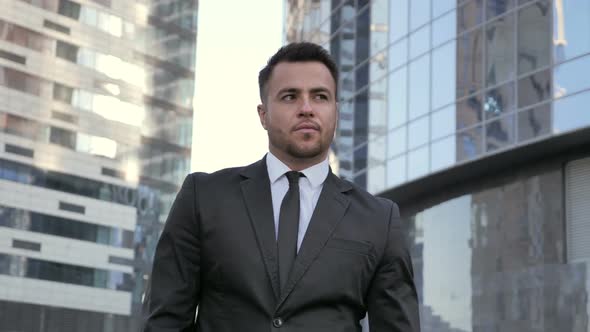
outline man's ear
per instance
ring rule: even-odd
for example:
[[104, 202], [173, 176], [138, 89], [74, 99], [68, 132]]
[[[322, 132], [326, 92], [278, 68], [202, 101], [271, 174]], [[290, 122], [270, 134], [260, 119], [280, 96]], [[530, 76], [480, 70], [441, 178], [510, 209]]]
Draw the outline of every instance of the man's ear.
[[262, 126], [265, 130], [267, 129], [266, 124], [266, 112], [267, 112], [265, 107], [264, 104], [259, 104], [257, 107], [257, 111], [259, 116], [260, 122]]

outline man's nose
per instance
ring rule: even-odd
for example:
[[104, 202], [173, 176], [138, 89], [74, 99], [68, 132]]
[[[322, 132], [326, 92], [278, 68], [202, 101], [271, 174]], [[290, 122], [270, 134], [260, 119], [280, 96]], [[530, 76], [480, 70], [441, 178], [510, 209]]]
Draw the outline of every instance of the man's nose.
[[312, 115], [313, 113], [313, 108], [311, 104], [310, 99], [306, 98], [305, 98], [300, 108], [300, 114], [303, 115]]

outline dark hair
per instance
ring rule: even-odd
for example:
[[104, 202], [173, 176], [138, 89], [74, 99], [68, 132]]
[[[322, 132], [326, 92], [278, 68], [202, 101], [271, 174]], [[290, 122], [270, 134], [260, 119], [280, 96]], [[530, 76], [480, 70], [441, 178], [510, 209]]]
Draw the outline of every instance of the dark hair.
[[291, 43], [282, 47], [268, 60], [267, 64], [259, 73], [258, 81], [259, 83], [259, 90], [261, 101], [264, 102], [267, 85], [274, 67], [281, 62], [308, 62], [315, 61], [320, 62], [328, 68], [334, 80], [336, 89], [335, 93], [337, 94], [338, 88], [338, 70], [336, 64], [330, 54], [322, 47], [316, 44], [308, 42], [298, 42], [296, 43]]

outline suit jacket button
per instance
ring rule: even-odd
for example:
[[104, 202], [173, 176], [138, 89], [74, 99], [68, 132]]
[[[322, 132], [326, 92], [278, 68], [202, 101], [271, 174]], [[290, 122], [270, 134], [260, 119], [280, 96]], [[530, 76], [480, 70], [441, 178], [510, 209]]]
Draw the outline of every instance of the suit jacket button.
[[280, 328], [283, 324], [283, 320], [280, 318], [274, 318], [272, 322], [274, 327], [276, 328]]

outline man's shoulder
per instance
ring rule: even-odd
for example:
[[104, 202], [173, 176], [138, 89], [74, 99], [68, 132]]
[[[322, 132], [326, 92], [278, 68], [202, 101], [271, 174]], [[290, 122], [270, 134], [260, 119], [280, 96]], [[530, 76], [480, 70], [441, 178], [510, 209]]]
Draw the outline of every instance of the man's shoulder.
[[217, 182], [222, 181], [222, 182], [230, 180], [240, 176], [246, 166], [240, 166], [238, 167], [233, 167], [221, 169], [210, 173], [206, 172], [194, 172], [188, 175], [194, 179], [199, 182]]
[[373, 195], [365, 189], [356, 184], [352, 182], [338, 177], [339, 181], [351, 187], [347, 194], [351, 200], [357, 202], [359, 206], [364, 206], [370, 209], [382, 210], [383, 209], [389, 211], [393, 209], [395, 213], [399, 213], [399, 210], [397, 204], [391, 200], [387, 198]]

